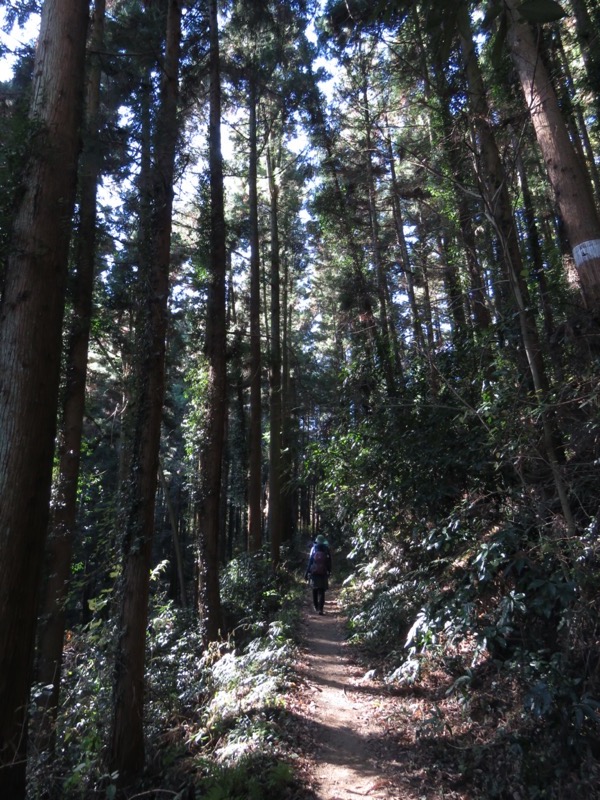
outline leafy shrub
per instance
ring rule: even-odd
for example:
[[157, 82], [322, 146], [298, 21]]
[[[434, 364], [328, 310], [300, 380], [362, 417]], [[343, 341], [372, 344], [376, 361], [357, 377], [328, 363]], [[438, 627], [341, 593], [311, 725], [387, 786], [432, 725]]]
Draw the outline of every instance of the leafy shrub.
[[245, 757], [233, 767], [227, 767], [219, 766], [211, 768], [209, 775], [202, 781], [202, 797], [206, 800], [283, 800], [295, 784], [293, 773], [289, 765], [271, 758], [259, 754]]
[[385, 654], [387, 661], [404, 657], [398, 650], [403, 642], [419, 596], [416, 581], [399, 565], [390, 564], [391, 553], [387, 552], [381, 554], [367, 564], [360, 566], [352, 576], [346, 580], [342, 596], [348, 612], [348, 627], [351, 639], [372, 654]]
[[[153, 786], [178, 787], [202, 768], [209, 797], [281, 797], [292, 776], [283, 761], [285, 749], [278, 727], [281, 691], [287, 684], [294, 650], [293, 637], [299, 608], [292, 578], [284, 574], [274, 576], [263, 558], [243, 560], [226, 572], [226, 596], [232, 607], [245, 614], [241, 622], [244, 635], [203, 647], [197, 619], [189, 611], [180, 609], [159, 592], [154, 594], [148, 627], [146, 671], [146, 729], [148, 773], [140, 779], [140, 789]], [[112, 712], [112, 644], [116, 633], [106, 600], [93, 604], [93, 621], [70, 632], [65, 654], [63, 700], [57, 723], [56, 752], [50, 765], [46, 753], [33, 754], [30, 765], [29, 800], [110, 800], [116, 790], [116, 777], [106, 773], [103, 763]], [[272, 758], [260, 766], [259, 754], [267, 749]], [[235, 794], [246, 781], [250, 795]], [[218, 781], [224, 779], [223, 795]]]
[[224, 568], [221, 580], [221, 599], [228, 630], [240, 636], [244, 630], [247, 637], [261, 632], [268, 622], [281, 607], [282, 603], [281, 588], [278, 575], [273, 571], [269, 555], [265, 549], [255, 554], [243, 554], [234, 559]]
[[102, 762], [112, 711], [112, 665], [109, 657], [114, 627], [98, 616], [104, 614], [104, 604], [99, 602], [93, 620], [79, 629], [68, 633], [63, 658], [63, 684], [61, 688], [61, 703], [56, 722], [56, 748], [54, 754], [33, 751], [28, 764], [28, 796], [31, 800], [41, 798], [89, 798], [96, 787], [103, 786], [102, 797], [106, 796], [103, 790], [115, 782], [106, 772]]

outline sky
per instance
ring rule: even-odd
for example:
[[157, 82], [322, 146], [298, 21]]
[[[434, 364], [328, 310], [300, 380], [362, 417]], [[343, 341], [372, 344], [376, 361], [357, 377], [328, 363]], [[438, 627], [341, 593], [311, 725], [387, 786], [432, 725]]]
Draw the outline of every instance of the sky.
[[[8, 33], [3, 30], [5, 15], [4, 9], [0, 6], [0, 45], [7, 48], [9, 54], [0, 58], [0, 81], [8, 81], [12, 76], [12, 69], [16, 58], [10, 54], [29, 43], [36, 37], [39, 24], [39, 17], [35, 14], [23, 29], [16, 26]], [[334, 77], [322, 83], [321, 88], [325, 95], [329, 100], [334, 89]], [[315, 62], [315, 69], [323, 66], [332, 73], [332, 63], [321, 57]], [[313, 21], [311, 22], [307, 32], [308, 37], [312, 42], [316, 41], [316, 34]]]
[[8, 54], [0, 58], [0, 81], [7, 81], [11, 79], [13, 66], [15, 58], [12, 54], [24, 45], [29, 43], [37, 36], [37, 32], [39, 25], [39, 17], [34, 15], [23, 29], [16, 26], [7, 34], [3, 29], [5, 17], [4, 9], [0, 8], [0, 43], [3, 48], [7, 48]]

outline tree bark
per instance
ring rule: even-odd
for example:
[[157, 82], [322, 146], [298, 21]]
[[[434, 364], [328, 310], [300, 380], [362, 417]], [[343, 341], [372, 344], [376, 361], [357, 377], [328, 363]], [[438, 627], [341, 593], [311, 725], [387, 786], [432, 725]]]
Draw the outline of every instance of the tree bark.
[[523, 277], [523, 267], [514, 219], [504, 171], [494, 136], [489, 123], [489, 111], [474, 45], [467, 8], [461, 5], [459, 12], [461, 45], [471, 96], [470, 100], [479, 140], [480, 171], [488, 213], [494, 224], [502, 252], [502, 259], [516, 307], [521, 336], [532, 381], [536, 403], [540, 409], [544, 445], [556, 489], [568, 528], [573, 532], [574, 524], [567, 492], [560, 469], [560, 462], [564, 459], [559, 435], [554, 419], [544, 407], [548, 393], [549, 385], [535, 319], [532, 313], [527, 287]]
[[0, 545], [0, 796], [17, 800], [25, 795], [27, 722], [26, 715], [32, 670], [38, 595], [47, 529], [58, 398], [62, 326], [81, 119], [88, 5], [80, 0], [46, 0], [43, 6], [40, 33], [35, 60], [30, 116], [36, 132], [24, 178], [24, 191], [15, 215], [0, 314]]
[[451, 89], [439, 57], [435, 58], [434, 78], [440, 105], [440, 113], [444, 134], [445, 152], [453, 180], [454, 197], [456, 201], [458, 222], [465, 257], [466, 267], [469, 278], [469, 301], [472, 323], [476, 333], [485, 334], [490, 329], [492, 320], [489, 308], [489, 301], [477, 252], [473, 222], [474, 212], [473, 202], [466, 194], [465, 187], [469, 184], [467, 168], [464, 157], [464, 144], [462, 136], [458, 139], [449, 105]]
[[262, 379], [260, 310], [261, 306], [260, 297], [261, 290], [260, 277], [260, 248], [258, 214], [258, 199], [257, 180], [258, 168], [256, 79], [252, 76], [250, 82], [249, 123], [249, 169], [248, 174], [249, 196], [250, 252], [250, 408], [249, 435], [248, 517], [249, 521], [248, 542], [250, 552], [256, 552], [260, 549], [262, 541], [262, 419], [261, 396]]
[[226, 311], [225, 307], [226, 241], [221, 140], [221, 93], [220, 62], [217, 0], [210, 0], [209, 8], [210, 22], [210, 86], [209, 153], [211, 216], [210, 271], [206, 333], [206, 350], [209, 366], [207, 398], [208, 408], [205, 443], [201, 460], [201, 496], [198, 510], [201, 535], [201, 614], [204, 640], [217, 641], [222, 627], [219, 582], [219, 553], [223, 450], [225, 441], [226, 385]]
[[[501, 250], [501, 262], [505, 276], [512, 289], [512, 298], [516, 308], [526, 361], [522, 366], [523, 371], [531, 373], [534, 384], [546, 385], [545, 371], [536, 323], [531, 307], [527, 285], [524, 279], [524, 269], [506, 175], [491, 125], [487, 98], [474, 44], [470, 22], [466, 6], [461, 5], [459, 12], [459, 27], [462, 51], [469, 91], [469, 101], [474, 122], [474, 137], [483, 197], [488, 217], [493, 223]], [[507, 309], [510, 317], [514, 309]]]
[[600, 197], [600, 176], [595, 160], [594, 148], [591, 142], [582, 105], [575, 97], [576, 89], [570, 65], [570, 59], [565, 49], [559, 28], [552, 31], [552, 35], [544, 38], [541, 45], [542, 55], [546, 63], [546, 68], [553, 77], [553, 86], [569, 135], [577, 156], [588, 173], [592, 188], [596, 198]]
[[382, 260], [380, 243], [379, 220], [373, 162], [373, 141], [366, 66], [363, 61], [361, 65], [362, 77], [361, 93], [362, 97], [362, 110], [365, 140], [365, 160], [371, 239], [371, 251], [376, 273], [379, 306], [380, 328], [379, 336], [380, 344], [378, 348], [383, 362], [381, 366], [385, 381], [388, 396], [392, 398], [397, 395], [397, 388], [393, 365], [393, 356], [387, 298], [387, 277]]
[[162, 465], [159, 460], [158, 474], [161, 486], [164, 494], [172, 537], [173, 549], [179, 592], [180, 604], [183, 609], [187, 608], [187, 603], [184, 570], [184, 566], [179, 533], [179, 524], [178, 515], [175, 509], [171, 495], [171, 488], [168, 483]]
[[282, 542], [291, 541], [295, 532], [295, 517], [293, 505], [294, 495], [292, 485], [295, 445], [292, 422], [295, 417], [292, 405], [292, 379], [290, 369], [290, 350], [291, 306], [289, 302], [289, 294], [291, 293], [290, 280], [289, 257], [284, 256], [284, 264], [281, 298], [282, 320], [281, 351], [281, 374], [282, 414], [281, 434], [282, 440]]
[[519, 77], [524, 95], [549, 178], [569, 239], [584, 301], [590, 311], [597, 314], [600, 304], [600, 219], [596, 209], [588, 176], [574, 149], [548, 73], [539, 55], [538, 48], [530, 27], [523, 22], [518, 12], [516, 0], [506, 0], [509, 22], [507, 40]]
[[274, 173], [273, 154], [269, 146], [267, 156], [270, 202], [271, 258], [271, 307], [270, 311], [271, 323], [270, 372], [270, 429], [269, 458], [269, 527], [272, 567], [277, 567], [279, 563], [282, 534], [282, 492], [281, 483], [282, 461], [281, 445], [282, 441], [282, 397], [281, 362], [280, 264], [279, 225], [278, 211], [279, 188]]
[[140, 310], [136, 333], [136, 357], [133, 393], [133, 442], [128, 479], [125, 487], [126, 517], [123, 534], [123, 571], [120, 587], [119, 639], [117, 646], [113, 692], [114, 716], [111, 727], [109, 760], [111, 769], [118, 771], [120, 784], [126, 785], [143, 769], [145, 753], [143, 723], [145, 650], [151, 561], [165, 377], [165, 359], [168, 310], [170, 251], [175, 153], [178, 131], [177, 113], [181, 28], [181, 0], [167, 0], [165, 51], [154, 141], [154, 162], [152, 168], [151, 229], [144, 232], [152, 243], [149, 264], [142, 259], [140, 265]]
[[412, 314], [412, 323], [413, 333], [418, 352], [425, 353], [425, 342], [421, 315], [416, 296], [413, 269], [404, 231], [404, 222], [396, 173], [395, 163], [391, 140], [389, 136], [387, 140], [392, 196], [392, 212], [397, 245], [400, 252], [400, 267], [405, 279], [405, 286]]
[[532, 267], [531, 271], [538, 284], [540, 300], [544, 323], [544, 328], [547, 339], [550, 340], [554, 332], [553, 310], [550, 300], [550, 295], [545, 271], [544, 262], [535, 212], [532, 193], [529, 187], [529, 182], [519, 142], [515, 140], [515, 164], [519, 179], [523, 204], [523, 212], [526, 229], [526, 233]]
[[465, 302], [460, 282], [458, 269], [450, 252], [447, 234], [443, 231], [437, 235], [438, 247], [446, 290], [449, 316], [452, 322], [452, 338], [456, 345], [462, 343], [466, 340], [466, 327]]
[[598, 2], [592, 3], [592, 8], [588, 11], [585, 0], [569, 0], [573, 11], [575, 22], [576, 33], [585, 67], [588, 85], [591, 90], [592, 95], [591, 99], [595, 109], [596, 118], [600, 117], [600, 50], [598, 46], [600, 35], [598, 23]]
[[87, 86], [85, 141], [79, 170], [80, 202], [75, 258], [76, 271], [74, 281], [72, 319], [66, 358], [66, 380], [62, 412], [61, 430], [58, 441], [59, 462], [57, 483], [52, 507], [46, 553], [47, 580], [45, 584], [38, 627], [36, 682], [46, 687], [51, 686], [51, 693], [45, 691], [39, 709], [42, 715], [36, 735], [36, 747], [41, 750], [54, 747], [54, 726], [59, 699], [67, 598], [77, 511], [77, 497], [85, 400], [89, 337], [91, 324], [96, 244], [96, 210], [98, 181], [101, 165], [98, 149], [98, 136], [101, 69], [99, 55], [104, 37], [105, 0], [96, 0], [93, 14]]

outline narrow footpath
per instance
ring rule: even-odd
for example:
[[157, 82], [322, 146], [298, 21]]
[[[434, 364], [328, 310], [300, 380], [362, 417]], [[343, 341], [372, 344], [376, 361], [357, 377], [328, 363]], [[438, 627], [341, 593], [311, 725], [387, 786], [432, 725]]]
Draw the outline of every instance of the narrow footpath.
[[303, 614], [304, 647], [298, 669], [304, 687], [298, 698], [300, 712], [305, 718], [311, 741], [310, 771], [314, 779], [312, 788], [318, 800], [355, 800], [362, 797], [385, 800], [420, 800], [424, 795], [414, 787], [414, 773], [411, 780], [402, 777], [402, 751], [395, 730], [394, 736], [386, 723], [393, 699], [384, 686], [366, 676], [363, 669], [351, 662], [344, 641], [343, 624], [335, 591], [327, 594], [324, 617], [315, 613], [307, 600]]

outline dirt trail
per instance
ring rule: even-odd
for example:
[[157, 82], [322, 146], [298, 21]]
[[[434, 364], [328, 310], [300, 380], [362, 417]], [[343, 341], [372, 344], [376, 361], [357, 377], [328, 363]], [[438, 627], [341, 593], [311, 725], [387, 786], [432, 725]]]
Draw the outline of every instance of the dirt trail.
[[384, 688], [365, 678], [364, 672], [350, 661], [345, 651], [342, 621], [335, 593], [328, 591], [324, 617], [317, 615], [307, 603], [304, 615], [304, 629], [305, 649], [303, 663], [298, 667], [306, 687], [302, 697], [305, 714], [310, 720], [311, 733], [315, 750], [312, 768], [315, 782], [314, 790], [319, 800], [356, 800], [362, 797], [390, 800], [412, 800], [417, 797], [408, 786], [400, 787], [396, 778], [401, 766], [396, 760], [399, 748], [386, 735], [385, 725], [387, 694]]

